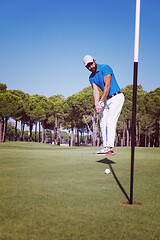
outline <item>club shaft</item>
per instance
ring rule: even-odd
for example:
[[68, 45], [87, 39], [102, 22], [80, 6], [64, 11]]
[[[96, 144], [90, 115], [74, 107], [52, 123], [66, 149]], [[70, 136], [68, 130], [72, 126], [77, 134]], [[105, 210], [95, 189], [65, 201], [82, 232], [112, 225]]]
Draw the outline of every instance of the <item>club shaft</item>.
[[93, 121], [90, 129], [92, 129], [94, 123], [97, 117], [98, 113], [96, 113], [96, 115]]

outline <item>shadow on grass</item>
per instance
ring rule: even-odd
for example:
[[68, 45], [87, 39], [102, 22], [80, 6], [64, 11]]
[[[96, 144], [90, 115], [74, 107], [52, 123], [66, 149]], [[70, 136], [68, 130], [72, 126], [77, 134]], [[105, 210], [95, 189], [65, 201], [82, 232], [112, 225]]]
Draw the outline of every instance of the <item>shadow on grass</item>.
[[108, 159], [109, 158], [105, 158], [96, 162], [107, 164], [108, 164], [113, 175], [118, 185], [123, 193], [129, 202], [129, 200], [130, 200], [126, 192], [118, 179], [111, 165], [114, 164], [115, 164], [115, 162]]

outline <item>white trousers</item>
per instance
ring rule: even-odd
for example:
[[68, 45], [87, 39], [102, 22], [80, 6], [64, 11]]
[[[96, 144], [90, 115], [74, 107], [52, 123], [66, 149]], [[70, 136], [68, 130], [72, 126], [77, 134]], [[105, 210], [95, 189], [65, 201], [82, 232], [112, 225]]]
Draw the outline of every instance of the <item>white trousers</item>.
[[102, 134], [103, 142], [103, 147], [107, 146], [110, 147], [114, 147], [115, 137], [116, 132], [116, 128], [117, 122], [121, 112], [124, 101], [124, 97], [123, 93], [121, 93], [114, 96], [108, 100], [106, 100], [102, 113], [102, 115], [100, 121], [100, 125]]

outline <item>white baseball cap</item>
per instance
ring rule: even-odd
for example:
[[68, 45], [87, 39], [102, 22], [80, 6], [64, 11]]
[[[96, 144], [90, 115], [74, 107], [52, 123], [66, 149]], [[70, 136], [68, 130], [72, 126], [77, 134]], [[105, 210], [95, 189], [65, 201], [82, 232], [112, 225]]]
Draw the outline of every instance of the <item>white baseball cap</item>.
[[92, 56], [88, 55], [87, 55], [83, 58], [83, 62], [86, 67], [88, 63], [92, 63], [93, 61], [94, 60]]

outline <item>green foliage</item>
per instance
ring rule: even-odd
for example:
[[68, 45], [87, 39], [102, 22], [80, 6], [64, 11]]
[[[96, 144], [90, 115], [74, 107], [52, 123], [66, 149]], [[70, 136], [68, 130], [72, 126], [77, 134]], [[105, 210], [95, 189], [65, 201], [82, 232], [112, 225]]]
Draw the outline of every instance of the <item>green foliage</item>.
[[87, 127], [83, 120], [83, 116], [89, 115], [93, 116], [95, 112], [94, 107], [94, 103], [92, 89], [91, 87], [88, 87], [78, 93], [71, 96], [67, 98], [65, 102], [64, 101], [64, 105], [65, 123], [70, 122], [72, 123], [72, 127], [83, 128]]
[[60, 101], [64, 100], [64, 96], [60, 94], [56, 94], [58, 95], [54, 95], [48, 98], [50, 99], [54, 102]]
[[[133, 91], [133, 85], [129, 85], [127, 86], [123, 89], [123, 93], [125, 97], [125, 101], [123, 106], [122, 113], [123, 119], [130, 120], [132, 119], [132, 107]], [[140, 84], [139, 86], [138, 84], [137, 89], [137, 112], [139, 112], [143, 111], [144, 108], [143, 99], [145, 92]]]
[[22, 102], [23, 108], [22, 106], [19, 112], [20, 113], [15, 114], [15, 116], [13, 117], [15, 120], [19, 120], [23, 121], [27, 123], [29, 120], [29, 116], [28, 116], [26, 111], [27, 111], [29, 103], [29, 98], [30, 98], [29, 94], [23, 92], [19, 90], [9, 90], [9, 91], [11, 94], [16, 96], [20, 98], [21, 99], [20, 101]]
[[62, 120], [63, 122], [64, 116], [64, 112], [63, 105], [65, 100], [63, 95], [57, 94], [59, 95], [54, 95], [50, 97], [49, 96], [49, 100], [51, 100], [54, 105], [54, 110], [53, 108], [49, 117], [48, 116], [47, 124], [53, 127], [50, 129], [54, 129], [57, 124], [61, 124]]
[[145, 94], [144, 101], [145, 105], [145, 109], [147, 113], [152, 115], [157, 119], [159, 119], [160, 117], [160, 87], [156, 89], [155, 90]]
[[2, 93], [6, 92], [7, 88], [7, 85], [6, 84], [0, 83], [0, 93]]
[[0, 93], [0, 111], [1, 115], [7, 119], [10, 117], [12, 117], [14, 118], [15, 116], [19, 116], [23, 108], [23, 104], [21, 98], [13, 94], [9, 91], [7, 91], [3, 93]]
[[[0, 83], [0, 123], [5, 120], [11, 117], [15, 120], [27, 125], [30, 126], [30, 131], [32, 131], [33, 124], [40, 122], [44, 129], [54, 130], [55, 133], [58, 128], [62, 127], [66, 129], [71, 128], [76, 128], [79, 130], [84, 131], [88, 130], [86, 124], [90, 125], [95, 115], [94, 100], [93, 98], [92, 87], [89, 86], [78, 93], [71, 96], [66, 99], [60, 94], [54, 95], [48, 98], [38, 94], [31, 96], [19, 90], [7, 90], [6, 84]], [[137, 85], [137, 112], [136, 116], [137, 120], [137, 125], [143, 140], [145, 136], [153, 135], [152, 136], [158, 147], [159, 140], [160, 116], [160, 87], [148, 93], [144, 91], [141, 85]], [[133, 86], [128, 84], [123, 90], [125, 97], [125, 101], [117, 126], [118, 133], [122, 136], [124, 129], [124, 123], [130, 133], [130, 129], [132, 118], [132, 102]]]
[[30, 118], [33, 121], [37, 121], [35, 122], [45, 120], [49, 114], [49, 113], [51, 106], [51, 102], [44, 96], [36, 95], [32, 95], [34, 96], [30, 96], [29, 100], [29, 104], [27, 109], [27, 113]]

